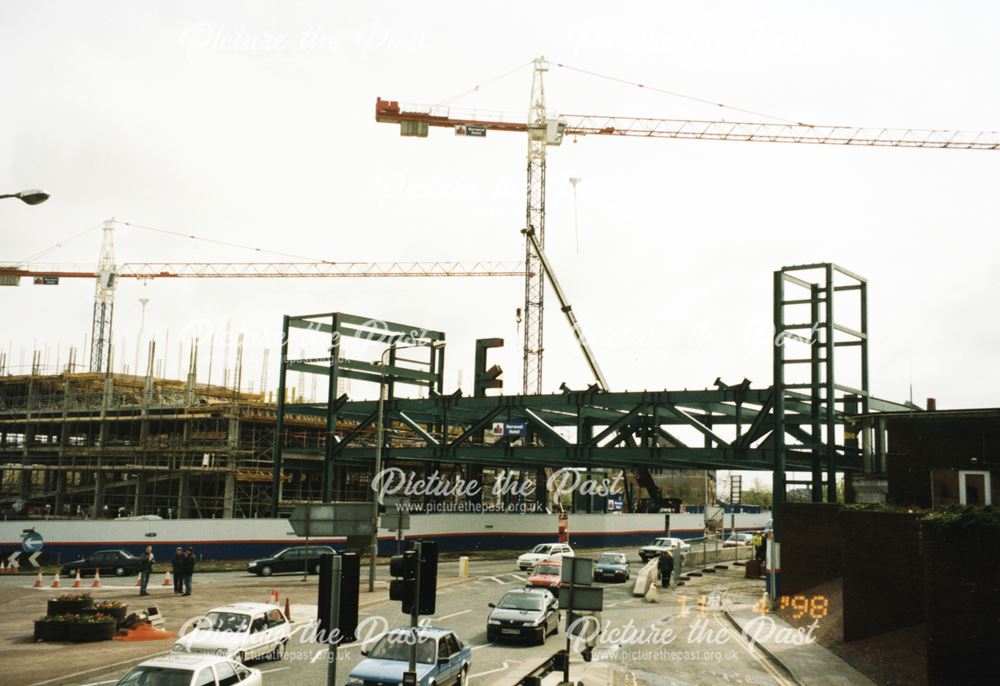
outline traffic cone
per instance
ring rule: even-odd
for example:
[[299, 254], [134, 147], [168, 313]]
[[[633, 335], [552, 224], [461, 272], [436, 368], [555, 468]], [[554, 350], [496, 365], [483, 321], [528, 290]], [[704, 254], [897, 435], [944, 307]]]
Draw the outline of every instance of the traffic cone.
[[39, 571], [36, 579], [33, 585], [34, 588], [42, 588], [44, 584], [43, 585], [43, 581], [42, 572]]
[[277, 606], [280, 602], [279, 591], [278, 593], [277, 589], [272, 589], [272, 593], [273, 603]]
[[93, 588], [100, 588], [101, 586], [100, 578], [99, 569], [95, 569], [95, 574], [94, 579], [91, 586]]
[[284, 610], [285, 618], [286, 616], [287, 621], [291, 622], [292, 620], [290, 612], [290, 607], [289, 600], [287, 597], [286, 600]]
[[165, 574], [165, 576], [162, 585], [165, 586], [172, 586], [173, 582], [169, 568]]
[[137, 576], [136, 581], [134, 585], [137, 587], [141, 587], [141, 574], [140, 572]]
[[8, 573], [7, 564], [6, 566], [6, 561], [0, 559], [0, 574], [4, 574]]
[[82, 584], [82, 581], [80, 571], [78, 567], [76, 574], [76, 577], [73, 584], [73, 588], [80, 588]]
[[56, 572], [53, 581], [51, 585], [51, 588], [59, 588], [60, 586], [60, 577], [58, 572]]

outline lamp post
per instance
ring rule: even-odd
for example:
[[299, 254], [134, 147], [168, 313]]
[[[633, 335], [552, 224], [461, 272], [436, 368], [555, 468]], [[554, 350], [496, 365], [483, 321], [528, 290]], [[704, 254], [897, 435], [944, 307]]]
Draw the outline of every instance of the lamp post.
[[9, 198], [17, 198], [29, 205], [36, 205], [46, 201], [50, 197], [49, 194], [41, 190], [36, 189], [32, 189], [10, 194], [0, 194], [0, 199]]
[[[427, 345], [420, 344], [397, 347], [397, 341], [393, 341], [383, 352], [380, 359], [379, 399], [378, 403], [375, 464], [373, 478], [377, 477], [382, 468], [382, 457], [384, 426], [384, 399], [386, 356], [394, 351], [423, 347], [430, 347], [433, 351], [444, 347], [446, 341], [434, 341]], [[378, 537], [378, 509], [379, 503], [378, 494], [373, 490], [372, 523], [373, 528], [370, 553], [368, 587], [369, 592], [373, 592], [376, 569]]]

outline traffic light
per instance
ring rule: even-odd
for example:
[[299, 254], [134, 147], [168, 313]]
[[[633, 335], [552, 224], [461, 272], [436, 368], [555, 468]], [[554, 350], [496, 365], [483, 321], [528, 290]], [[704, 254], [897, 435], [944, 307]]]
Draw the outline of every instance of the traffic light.
[[334, 628], [329, 622], [333, 600], [332, 590], [334, 553], [320, 556], [320, 573], [317, 616], [318, 620], [318, 628], [317, 639], [323, 643], [335, 642], [343, 644], [355, 641], [358, 621], [360, 574], [360, 559], [356, 553], [344, 553], [340, 555], [340, 578], [338, 604], [338, 620]]
[[402, 613], [407, 614], [411, 613], [415, 597], [417, 565], [416, 551], [407, 549], [402, 555], [395, 555], [390, 558], [389, 570], [392, 577], [389, 588], [389, 599], [402, 602]]
[[436, 606], [436, 595], [438, 560], [438, 552], [437, 543], [433, 541], [421, 541], [419, 604], [419, 614], [426, 615], [434, 615]]

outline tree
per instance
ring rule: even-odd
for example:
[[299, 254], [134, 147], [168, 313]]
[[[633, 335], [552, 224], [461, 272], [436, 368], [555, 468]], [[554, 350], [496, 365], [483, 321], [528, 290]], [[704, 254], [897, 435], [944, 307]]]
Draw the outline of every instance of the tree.
[[772, 506], [773, 494], [771, 490], [764, 487], [759, 480], [755, 478], [751, 487], [742, 491], [741, 500], [741, 504], [748, 505], [754, 505], [769, 509]]

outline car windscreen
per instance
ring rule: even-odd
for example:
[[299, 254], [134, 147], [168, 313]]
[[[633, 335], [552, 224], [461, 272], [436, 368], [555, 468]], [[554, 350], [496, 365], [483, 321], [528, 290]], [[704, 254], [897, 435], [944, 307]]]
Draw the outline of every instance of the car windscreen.
[[544, 553], [548, 552], [549, 548], [549, 544], [539, 544], [532, 549], [531, 553]]
[[250, 624], [250, 616], [245, 614], [226, 612], [218, 612], [214, 611], [208, 613], [198, 622], [197, 627], [202, 630], [245, 633], [249, 628]]
[[598, 559], [598, 564], [624, 564], [626, 560], [624, 554], [601, 554]]
[[154, 666], [139, 666], [130, 671], [115, 686], [188, 686], [192, 678], [191, 670]]
[[[392, 633], [384, 635], [369, 652], [368, 658], [408, 662], [410, 654], [411, 636], [408, 631], [404, 633]], [[425, 637], [420, 637], [417, 642], [416, 661], [423, 664], [434, 664], [436, 656], [436, 642], [433, 638]]]
[[533, 570], [533, 574], [542, 575], [561, 575], [561, 567], [556, 566], [552, 565], [536, 565]]
[[515, 594], [507, 594], [503, 597], [497, 607], [503, 609], [528, 610], [538, 611], [542, 609], [542, 599], [538, 596], [522, 593]]

